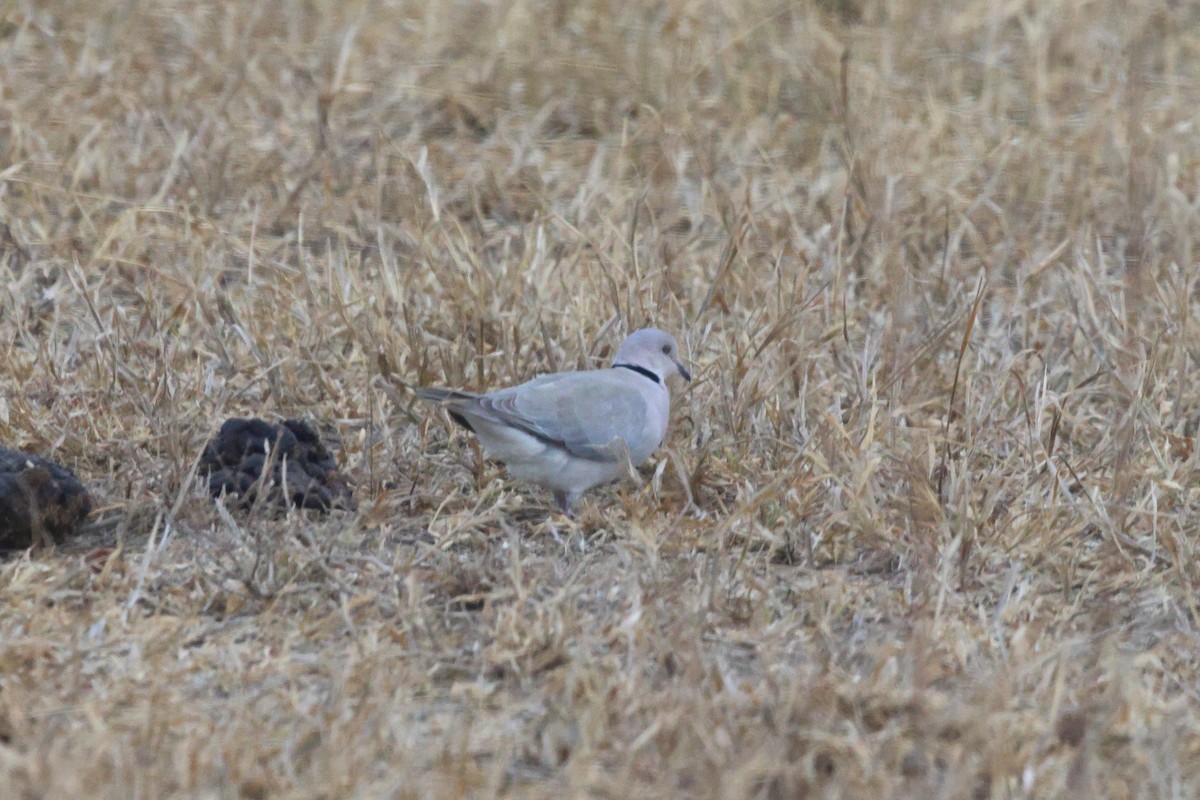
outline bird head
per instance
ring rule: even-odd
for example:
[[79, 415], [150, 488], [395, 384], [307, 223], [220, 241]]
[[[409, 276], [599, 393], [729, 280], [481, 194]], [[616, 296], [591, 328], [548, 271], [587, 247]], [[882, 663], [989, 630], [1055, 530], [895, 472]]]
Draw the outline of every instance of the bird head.
[[673, 373], [678, 373], [687, 381], [691, 381], [691, 374], [682, 362], [677, 341], [669, 334], [656, 328], [646, 328], [634, 332], [623, 341], [614, 358], [613, 366], [626, 365], [643, 369], [653, 373], [664, 386], [666, 378]]

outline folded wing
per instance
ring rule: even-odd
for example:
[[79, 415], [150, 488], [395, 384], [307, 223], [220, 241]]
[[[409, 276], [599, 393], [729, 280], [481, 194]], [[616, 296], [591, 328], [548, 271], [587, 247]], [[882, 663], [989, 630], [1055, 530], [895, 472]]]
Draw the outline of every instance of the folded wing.
[[638, 443], [644, 434], [649, 406], [640, 392], [633, 391], [624, 377], [604, 370], [550, 376], [478, 398], [476, 408], [491, 419], [524, 431], [541, 440], [564, 449], [575, 457], [602, 462], [616, 462], [630, 458], [630, 449], [639, 450]]

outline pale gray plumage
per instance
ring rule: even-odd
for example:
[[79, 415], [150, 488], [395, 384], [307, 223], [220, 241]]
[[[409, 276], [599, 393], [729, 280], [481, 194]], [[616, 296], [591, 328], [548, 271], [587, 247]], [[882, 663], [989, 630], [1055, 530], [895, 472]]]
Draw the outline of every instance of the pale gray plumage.
[[680, 359], [678, 345], [671, 335], [651, 327], [634, 332], [620, 345], [611, 368], [549, 374], [511, 388], [481, 395], [451, 389], [422, 387], [415, 390], [419, 398], [444, 405], [453, 419], [476, 434], [488, 455], [506, 463], [513, 476], [550, 489], [564, 513], [589, 488], [615, 479], [646, 460], [665, 437], [671, 400], [665, 379], [674, 372], [690, 381], [690, 375]]

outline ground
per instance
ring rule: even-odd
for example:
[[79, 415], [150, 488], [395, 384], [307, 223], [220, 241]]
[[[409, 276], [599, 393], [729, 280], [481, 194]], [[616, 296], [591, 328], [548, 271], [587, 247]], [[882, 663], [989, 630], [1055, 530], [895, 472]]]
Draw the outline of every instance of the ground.
[[[17, 2], [0, 9], [0, 442], [70, 467], [91, 490], [94, 508], [80, 537], [0, 562], [0, 781], [6, 797], [487, 798], [1188, 798], [1200, 795], [1200, 614], [1197, 609], [1198, 248], [1200, 213], [1200, 12], [1192, 3], [819, 0], [376, 2]], [[437, 410], [414, 401], [413, 384], [495, 389], [546, 371], [605, 365], [625, 331], [651, 323], [677, 334], [696, 380], [675, 387], [671, 433], [638, 478], [590, 492], [567, 519], [544, 492], [513, 483]], [[354, 509], [282, 512], [214, 503], [196, 469], [205, 441], [231, 416], [308, 419], [331, 445], [356, 494]]]

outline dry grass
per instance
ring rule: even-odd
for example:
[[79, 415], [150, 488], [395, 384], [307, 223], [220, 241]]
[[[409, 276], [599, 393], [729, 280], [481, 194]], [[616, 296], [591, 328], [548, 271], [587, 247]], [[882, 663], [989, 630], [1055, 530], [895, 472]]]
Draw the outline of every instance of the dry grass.
[[[1200, 16], [1192, 4], [882, 0], [420, 3], [120, 1], [38, 4], [20, 0], [0, 15], [0, 439], [73, 467], [98, 496], [93, 525], [80, 542], [0, 564], [0, 782], [7, 797], [381, 797], [842, 798], [1193, 797], [1200, 795], [1196, 390], [1200, 160]], [[413, 406], [405, 382], [496, 387], [548, 370], [602, 363], [624, 331], [650, 321], [679, 334], [698, 378], [676, 401], [673, 432], [642, 481], [588, 494], [574, 523], [546, 513], [548, 497], [512, 484], [430, 409]], [[249, 414], [322, 420], [358, 490], [356, 512], [239, 515], [214, 506], [193, 476], [196, 454], [223, 417]]]

